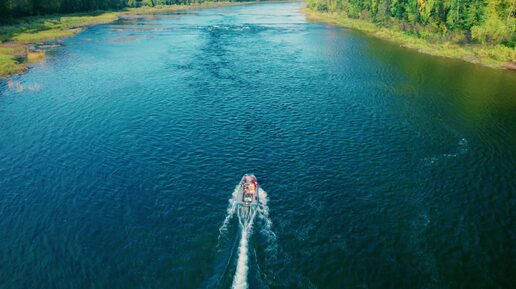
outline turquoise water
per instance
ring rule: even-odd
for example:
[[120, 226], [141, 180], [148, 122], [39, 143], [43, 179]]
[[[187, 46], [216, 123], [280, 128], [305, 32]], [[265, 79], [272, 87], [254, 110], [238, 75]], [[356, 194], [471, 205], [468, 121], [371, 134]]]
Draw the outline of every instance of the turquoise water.
[[47, 59], [25, 74], [0, 82], [0, 288], [230, 288], [237, 276], [237, 262], [242, 243], [237, 219], [228, 217], [228, 200], [244, 172], [253, 172], [267, 194], [267, 204], [259, 214], [248, 237], [246, 282], [250, 288], [510, 288], [515, 281], [516, 137], [516, 74], [424, 55], [351, 31], [308, 21], [298, 11], [302, 3], [273, 3], [180, 12], [175, 14], [127, 18], [108, 25], [95, 26], [49, 50]]

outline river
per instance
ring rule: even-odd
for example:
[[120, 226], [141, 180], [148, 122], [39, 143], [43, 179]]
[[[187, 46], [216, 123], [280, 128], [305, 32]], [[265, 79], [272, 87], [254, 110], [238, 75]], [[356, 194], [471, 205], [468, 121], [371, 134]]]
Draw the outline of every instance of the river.
[[[516, 184], [516, 74], [449, 59], [428, 56], [349, 30], [308, 21], [299, 11], [303, 3], [287, 2], [192, 10], [152, 16], [126, 17], [112, 24], [94, 26], [49, 50], [45, 62], [33, 66], [28, 73], [0, 81], [0, 288], [230, 288], [240, 279], [250, 288], [510, 288], [514, 283]], [[244, 243], [236, 220], [227, 203], [242, 174], [252, 172], [259, 178], [267, 204], [259, 213]], [[245, 270], [238, 270], [240, 255], [245, 254]]]

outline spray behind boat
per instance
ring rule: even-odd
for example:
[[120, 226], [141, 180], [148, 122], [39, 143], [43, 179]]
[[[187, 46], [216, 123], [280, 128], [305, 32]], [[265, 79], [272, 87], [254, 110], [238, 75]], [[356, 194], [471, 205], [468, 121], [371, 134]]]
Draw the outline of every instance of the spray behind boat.
[[[249, 243], [255, 222], [258, 221], [257, 225], [263, 225], [258, 232], [266, 236], [268, 248], [265, 250], [274, 253], [277, 247], [275, 234], [272, 230], [272, 223], [269, 217], [268, 198], [267, 193], [261, 187], [253, 174], [245, 174], [235, 187], [229, 200], [229, 205], [227, 209], [227, 214], [219, 229], [220, 234], [218, 238], [217, 247], [218, 252], [221, 253], [229, 240], [227, 236], [232, 227], [234, 214], [238, 216], [238, 221], [241, 235], [236, 237], [235, 241], [231, 249], [227, 247], [233, 253], [238, 243], [236, 266], [231, 287], [233, 289], [248, 289], [249, 287], [247, 280], [248, 271], [250, 267], [249, 262], [252, 261], [252, 250]], [[230, 270], [233, 259], [232, 253], [219, 264], [222, 265], [215, 269], [215, 273], [204, 288], [228, 288], [229, 283], [224, 283], [226, 274]], [[256, 281], [260, 282], [261, 277], [257, 275]], [[254, 253], [256, 259], [256, 250]]]
[[259, 186], [258, 182], [256, 178], [253, 174], [245, 174], [242, 178], [239, 185], [237, 196], [237, 213], [240, 225], [245, 232], [252, 223], [257, 211], [258, 205], [258, 198]]
[[248, 245], [249, 237], [252, 232], [252, 227], [255, 216], [259, 208], [259, 204], [258, 202], [260, 195], [260, 191], [258, 182], [255, 176], [251, 174], [245, 174], [237, 187], [236, 210], [241, 228], [242, 233], [239, 246], [237, 264], [233, 280], [232, 287], [234, 289], [248, 289], [247, 274], [249, 268], [248, 261], [249, 257], [248, 250]]

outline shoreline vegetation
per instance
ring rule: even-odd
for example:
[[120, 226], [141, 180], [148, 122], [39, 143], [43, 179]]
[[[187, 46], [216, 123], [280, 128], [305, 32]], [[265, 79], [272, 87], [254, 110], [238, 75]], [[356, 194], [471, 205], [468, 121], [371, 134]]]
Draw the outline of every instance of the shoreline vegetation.
[[357, 0], [308, 0], [307, 7], [302, 10], [310, 20], [324, 22], [361, 31], [378, 38], [397, 43], [401, 46], [431, 55], [457, 59], [498, 69], [516, 70], [516, 54], [515, 43], [516, 34], [515, 5], [516, 1], [507, 3], [502, 0], [465, 0], [462, 7], [445, 6], [446, 3], [456, 5], [451, 2], [444, 2], [440, 0], [372, 0], [372, 2]]
[[117, 11], [104, 11], [84, 12], [68, 14], [54, 14], [42, 16], [28, 16], [12, 20], [8, 23], [0, 26], [0, 79], [16, 74], [25, 72], [30, 64], [35, 62], [42, 61], [45, 57], [45, 47], [47, 42], [73, 36], [81, 32], [87, 27], [101, 24], [105, 24], [113, 22], [124, 16], [131, 15], [157, 14], [180, 10], [240, 5], [250, 4], [255, 2], [205, 2], [205, 3], [162, 5], [152, 7], [148, 6], [144, 6], [136, 8], [127, 8]]

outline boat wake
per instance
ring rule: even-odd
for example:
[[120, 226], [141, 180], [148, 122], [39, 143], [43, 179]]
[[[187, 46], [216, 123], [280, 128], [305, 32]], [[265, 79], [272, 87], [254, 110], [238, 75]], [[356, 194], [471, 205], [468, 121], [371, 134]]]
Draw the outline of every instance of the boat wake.
[[[250, 246], [250, 240], [255, 227], [257, 226], [258, 230], [257, 232], [264, 236], [267, 244], [265, 250], [268, 255], [274, 255], [277, 247], [276, 235], [272, 229], [272, 222], [269, 217], [268, 196], [266, 191], [259, 187], [256, 195], [257, 201], [256, 214], [251, 214], [247, 221], [239, 220], [235, 221], [235, 214], [239, 219], [243, 216], [239, 212], [239, 206], [241, 206], [241, 200], [240, 187], [238, 184], [233, 191], [231, 197], [228, 201], [227, 213], [219, 229], [219, 233], [217, 247], [218, 254], [224, 253], [229, 255], [224, 264], [225, 269], [219, 271], [222, 275], [217, 274], [218, 277], [213, 276], [212, 278], [219, 280], [209, 284], [217, 284], [217, 288], [224, 284], [229, 287], [229, 283], [233, 289], [244, 289], [249, 288], [248, 277], [250, 266], [251, 253], [253, 250]], [[232, 280], [230, 284], [231, 277], [226, 275], [227, 271], [231, 266], [230, 264], [234, 264], [233, 252], [237, 252], [236, 261], [236, 266]], [[233, 247], [229, 241], [235, 230], [235, 225], [238, 226], [240, 234], [235, 237]], [[238, 250], [236, 248], [238, 241]]]
[[235, 214], [237, 207], [237, 200], [238, 196], [239, 186], [237, 185], [234, 190], [232, 194], [232, 196], [228, 201], [229, 205], [228, 203], [227, 213], [225, 218], [222, 224], [219, 228], [219, 233], [218, 240], [217, 249], [220, 249], [220, 245], [222, 240], [226, 238], [230, 224], [232, 219]]
[[269, 242], [275, 243], [276, 241], [276, 234], [273, 232], [272, 227], [272, 222], [270, 218], [269, 217], [268, 196], [266, 191], [260, 188], [258, 192], [259, 204], [258, 211], [258, 215], [259, 217], [262, 221], [264, 225], [260, 231], [260, 232], [266, 236]]
[[[238, 260], [232, 287], [234, 289], [244, 289], [248, 288], [247, 277], [249, 266], [248, 262], [249, 256], [249, 250], [248, 245], [253, 229], [254, 218], [252, 218], [246, 229], [242, 227], [241, 233], [242, 231], [238, 253]], [[257, 196], [258, 196], [258, 201], [257, 214], [261, 224], [259, 232], [266, 237], [267, 243], [266, 253], [267, 252], [274, 257], [277, 250], [277, 239], [275, 234], [272, 229], [272, 222], [269, 217], [268, 196], [266, 191], [261, 188], [259, 188]]]
[[248, 235], [250, 235], [252, 226], [252, 220], [246, 228], [242, 228], [242, 233], [239, 247], [238, 251], [239, 251], [238, 257], [237, 266], [233, 280], [232, 289], [247, 289], [248, 287], [247, 279], [248, 265], [248, 258], [249, 260], [248, 253]]

